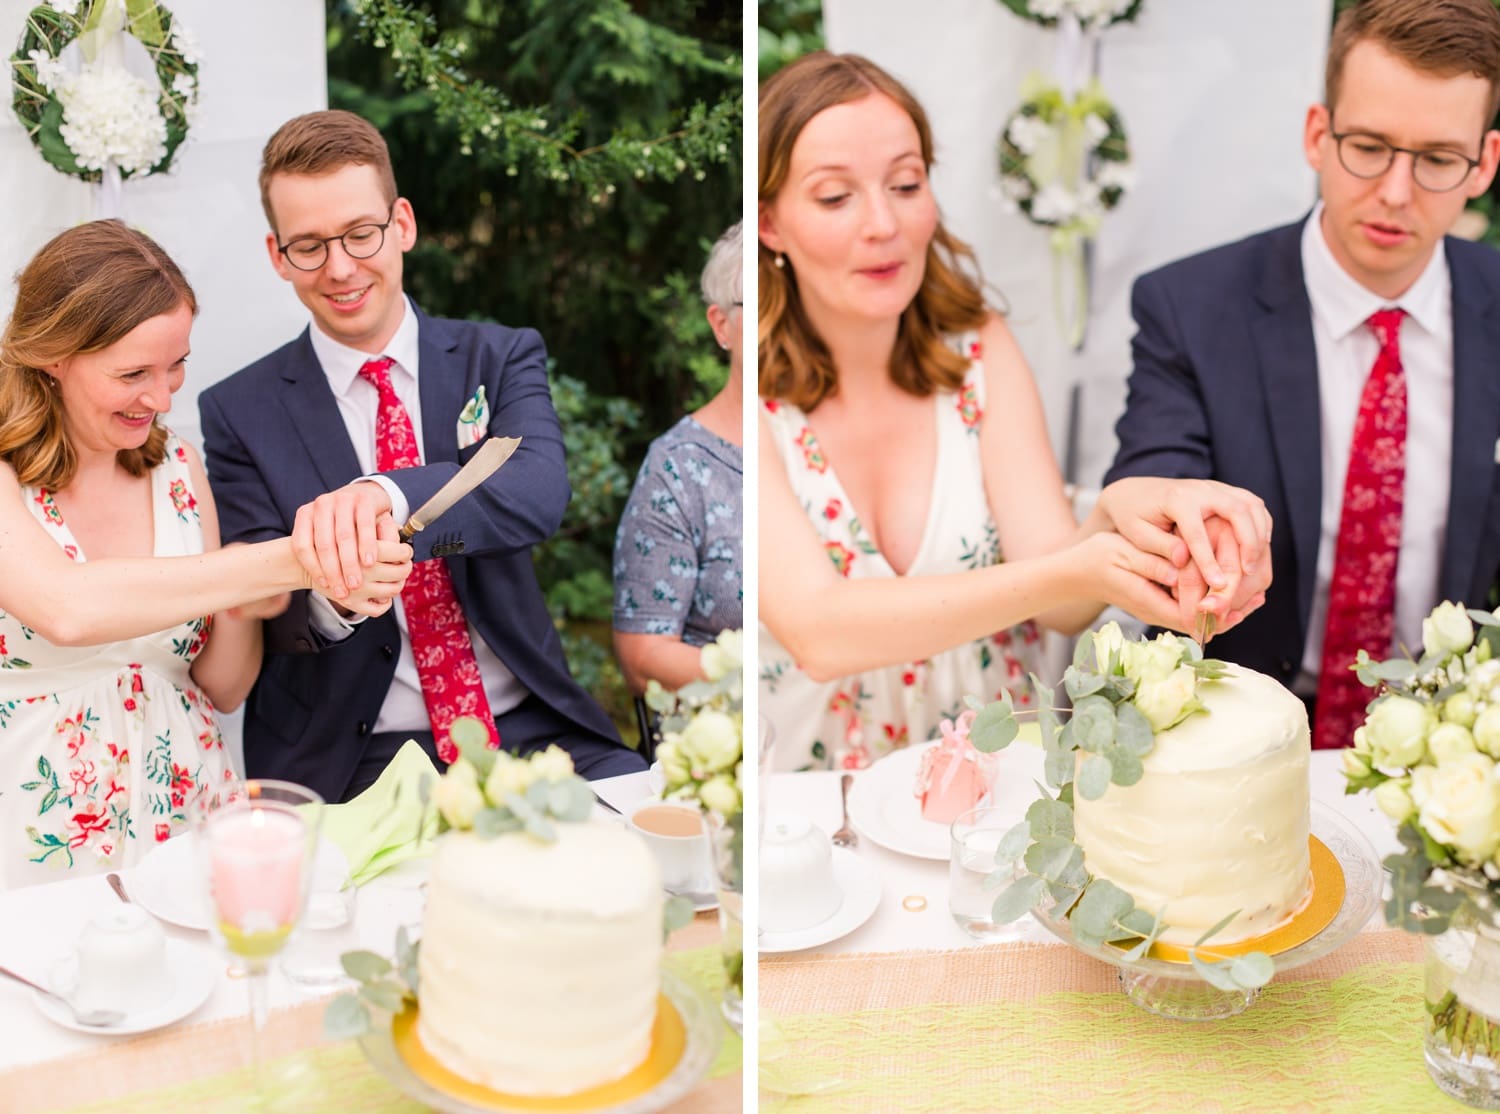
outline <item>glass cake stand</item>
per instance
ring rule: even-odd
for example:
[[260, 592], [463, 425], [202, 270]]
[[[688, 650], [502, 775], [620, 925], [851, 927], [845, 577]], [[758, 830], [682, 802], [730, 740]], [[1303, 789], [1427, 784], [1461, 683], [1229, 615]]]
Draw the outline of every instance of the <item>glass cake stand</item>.
[[[1149, 1012], [1172, 1019], [1198, 1021], [1223, 1019], [1242, 1012], [1255, 1000], [1258, 989], [1224, 991], [1203, 980], [1189, 963], [1150, 958], [1127, 962], [1123, 957], [1127, 948], [1085, 946], [1074, 939], [1068, 919], [1055, 915], [1051, 905], [1039, 905], [1034, 911], [1037, 921], [1066, 943], [1117, 968], [1122, 989], [1129, 1000]], [[1343, 945], [1365, 926], [1382, 899], [1383, 871], [1374, 848], [1358, 829], [1332, 809], [1315, 802], [1311, 806], [1311, 834], [1329, 848], [1343, 873], [1344, 898], [1330, 923], [1307, 940], [1283, 951], [1271, 953], [1278, 974], [1322, 957]], [[1204, 947], [1211, 951], [1213, 940]]]
[[[443, 1114], [521, 1114], [527, 1112], [562, 1110], [591, 1114], [646, 1114], [659, 1110], [688, 1094], [706, 1074], [718, 1053], [722, 1023], [717, 1006], [681, 978], [663, 970], [661, 992], [679, 1016], [683, 1032], [680, 1056], [654, 1070], [650, 1088], [623, 1100], [604, 1099], [595, 1104], [581, 1095], [523, 1097], [502, 1095], [473, 1085], [449, 1089], [410, 1062], [395, 1038], [395, 1025], [378, 1026], [358, 1040], [369, 1062], [405, 1095]], [[650, 1070], [650, 1064], [660, 1056], [655, 1046], [641, 1070]]]

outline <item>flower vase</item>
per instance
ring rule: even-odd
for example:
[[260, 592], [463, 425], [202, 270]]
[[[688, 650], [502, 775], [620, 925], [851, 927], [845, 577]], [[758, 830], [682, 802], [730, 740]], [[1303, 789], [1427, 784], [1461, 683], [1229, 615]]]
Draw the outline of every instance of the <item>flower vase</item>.
[[1426, 1009], [1425, 1058], [1429, 1073], [1441, 1090], [1468, 1105], [1489, 1110], [1500, 1109], [1500, 929], [1487, 925], [1454, 928], [1425, 940], [1425, 991]]
[[726, 977], [721, 1009], [726, 1020], [737, 1033], [743, 1033], [743, 813], [738, 813], [729, 819], [715, 825], [713, 832], [714, 858], [716, 867], [722, 951]]

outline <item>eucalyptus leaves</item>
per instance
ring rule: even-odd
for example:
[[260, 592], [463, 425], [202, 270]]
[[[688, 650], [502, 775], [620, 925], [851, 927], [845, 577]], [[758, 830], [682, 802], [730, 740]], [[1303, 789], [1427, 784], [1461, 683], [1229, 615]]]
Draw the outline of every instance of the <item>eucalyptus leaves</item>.
[[[997, 923], [1010, 923], [1041, 903], [1054, 903], [1054, 915], [1067, 918], [1074, 940], [1087, 950], [1119, 945], [1123, 962], [1142, 960], [1168, 926], [1165, 908], [1154, 914], [1137, 907], [1132, 896], [1110, 881], [1089, 875], [1074, 829], [1074, 797], [1097, 801], [1111, 785], [1132, 786], [1145, 774], [1142, 761], [1154, 747], [1156, 735], [1203, 709], [1195, 693], [1198, 683], [1223, 677], [1224, 665], [1204, 658], [1193, 641], [1166, 633], [1149, 642], [1126, 641], [1117, 624], [1111, 623], [1079, 644], [1063, 682], [1074, 712], [1062, 726], [1048, 700], [1039, 700], [1047, 786], [1023, 819], [1003, 837], [996, 854], [997, 868], [989, 884], [1012, 883], [997, 896], [992, 915]], [[1196, 940], [1189, 953], [1192, 966], [1205, 981], [1222, 990], [1247, 990], [1264, 985], [1275, 971], [1270, 957], [1258, 952], [1214, 961], [1198, 951], [1240, 913], [1235, 909]], [[969, 736], [978, 750], [992, 752], [1009, 745], [1019, 731], [1008, 698], [980, 708]], [[1039, 697], [1047, 692], [1033, 675]]]
[[418, 961], [420, 942], [411, 939], [405, 927], [397, 930], [395, 961], [371, 951], [352, 951], [341, 956], [341, 963], [346, 974], [360, 984], [357, 992], [340, 994], [331, 1001], [324, 1013], [323, 1024], [325, 1035], [334, 1040], [352, 1039], [370, 1032], [374, 1023], [370, 1010], [372, 1006], [389, 1015], [399, 1013], [417, 1002], [419, 979]]

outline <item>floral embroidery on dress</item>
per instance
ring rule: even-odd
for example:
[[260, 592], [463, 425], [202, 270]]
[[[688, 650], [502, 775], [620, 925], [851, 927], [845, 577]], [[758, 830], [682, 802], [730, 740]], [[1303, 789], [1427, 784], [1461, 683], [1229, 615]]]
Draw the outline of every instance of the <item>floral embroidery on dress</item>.
[[46, 520], [56, 526], [62, 526], [63, 518], [52, 493], [47, 488], [39, 488], [34, 502], [41, 508]]
[[202, 651], [211, 635], [213, 616], [207, 615], [188, 620], [189, 634], [185, 637], [172, 639], [173, 653], [186, 660], [191, 661]]
[[817, 438], [810, 426], [804, 426], [797, 438], [797, 443], [802, 451], [804, 464], [808, 470], [821, 474], [827, 471], [828, 464]]
[[969, 433], [977, 435], [982, 424], [983, 409], [979, 402], [976, 389], [972, 384], [966, 382], [957, 393], [956, 408], [960, 418]]
[[838, 541], [827, 541], [825, 545], [825, 550], [837, 570], [843, 577], [848, 578], [855, 559], [855, 553]]
[[181, 520], [188, 521], [190, 514], [195, 521], [199, 517], [196, 498], [189, 490], [184, 480], [176, 479], [169, 484], [169, 495], [176, 513]]
[[8, 654], [5, 637], [0, 633], [0, 668], [19, 669], [25, 669], [30, 668], [30, 662], [26, 660]]

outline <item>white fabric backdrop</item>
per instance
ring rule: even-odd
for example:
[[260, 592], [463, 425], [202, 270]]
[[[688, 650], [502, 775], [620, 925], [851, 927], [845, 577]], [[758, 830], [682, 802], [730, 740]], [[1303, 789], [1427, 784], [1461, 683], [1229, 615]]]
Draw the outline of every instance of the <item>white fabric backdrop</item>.
[[[255, 5], [224, 5], [221, 0], [166, 0], [200, 44], [200, 119], [174, 160], [172, 172], [124, 183], [124, 219], [161, 243], [192, 282], [200, 304], [186, 383], [174, 398], [171, 427], [202, 447], [196, 401], [198, 392], [290, 338], [306, 324], [305, 310], [267, 262], [263, 243], [266, 227], [256, 183], [261, 148], [274, 129], [293, 115], [326, 107], [326, 55], [323, 0], [259, 0]], [[8, 94], [0, 111], [0, 265], [0, 315], [7, 315], [14, 299], [14, 276], [39, 247], [63, 229], [94, 217], [92, 187], [56, 172], [34, 149], [9, 107]], [[8, 60], [20, 37], [31, 0], [0, 0], [0, 47]]]
[[[256, 183], [261, 148], [274, 130], [291, 116], [326, 107], [326, 50], [323, 0], [259, 0], [253, 5], [226, 5], [220, 0], [167, 0], [167, 5], [192, 32], [200, 46], [200, 118], [176, 156], [171, 173], [124, 183], [124, 219], [161, 243], [191, 281], [200, 304], [186, 382], [174, 398], [170, 426], [201, 448], [197, 393], [292, 337], [307, 323], [306, 311], [268, 263], [263, 242], [267, 228]], [[8, 94], [0, 111], [0, 299], [0, 317], [8, 316], [14, 298], [14, 277], [39, 247], [60, 231], [94, 217], [92, 187], [56, 172], [34, 149], [9, 107]], [[20, 38], [31, 0], [0, 0], [0, 45], [7, 60]], [[240, 713], [221, 717], [228, 747], [242, 770]], [[148, 62], [142, 76], [155, 80]]]
[[1079, 482], [1095, 484], [1114, 456], [1113, 426], [1123, 405], [1133, 325], [1129, 315], [1129, 288], [1136, 275], [1181, 256], [1298, 218], [1313, 204], [1317, 185], [1301, 154], [1300, 140], [1306, 107], [1322, 95], [1322, 62], [1331, 16], [1331, 0], [1268, 0], [1231, 4], [1186, 0], [1146, 0], [1139, 20], [1105, 31], [1100, 78], [1125, 123], [1137, 176], [1135, 187], [1105, 219], [1096, 246], [1092, 316], [1085, 351], [1071, 354], [1054, 319], [1050, 252], [1045, 231], [1003, 210], [998, 193], [997, 146], [1001, 125], [1020, 101], [1019, 84], [1030, 71], [1052, 72], [1055, 34], [1021, 20], [996, 0], [824, 0], [825, 32], [831, 50], [864, 53], [903, 80], [923, 104], [934, 127], [938, 162], [933, 181], [948, 228], [977, 249], [986, 279], [1009, 300], [1011, 324], [1040, 382], [1056, 449], [1061, 458], [1071, 384], [1083, 384]]

